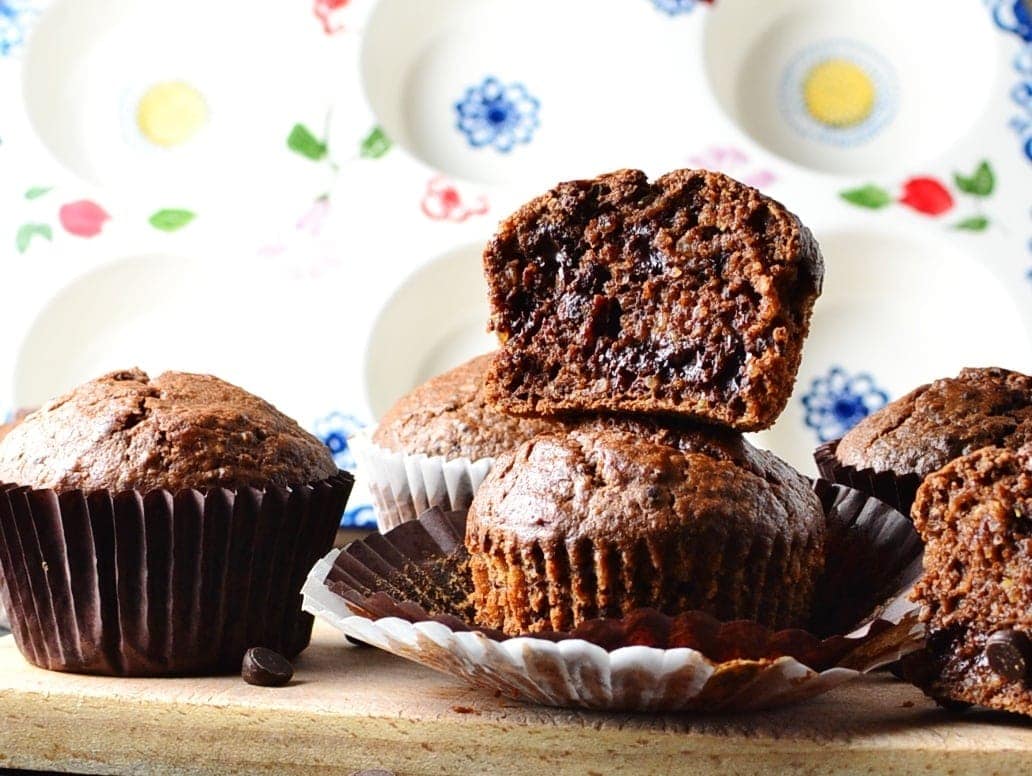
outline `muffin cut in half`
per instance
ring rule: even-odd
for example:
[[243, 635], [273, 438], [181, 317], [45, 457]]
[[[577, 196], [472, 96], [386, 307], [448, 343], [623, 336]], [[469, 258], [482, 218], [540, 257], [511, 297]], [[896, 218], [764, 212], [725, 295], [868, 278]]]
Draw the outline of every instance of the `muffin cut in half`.
[[956, 459], [925, 479], [919, 490], [912, 511], [915, 526], [925, 543], [924, 570], [913, 597], [922, 604], [922, 617], [928, 625], [928, 649], [907, 661], [907, 675], [939, 702], [963, 702], [1032, 715], [1032, 445], [1016, 450], [990, 446]]
[[666, 427], [653, 422], [624, 419], [592, 420], [568, 433], [539, 435], [500, 460], [476, 494], [468, 516], [466, 536], [478, 623], [512, 634], [571, 629], [592, 618], [621, 616], [636, 608], [652, 607], [671, 615], [699, 609], [723, 620], [752, 619], [775, 629], [802, 624], [809, 617], [815, 582], [823, 568], [824, 514], [807, 480], [775, 456], [752, 447], [739, 434], [713, 429]]
[[782, 411], [791, 393], [814, 303], [821, 290], [824, 263], [811, 233], [783, 205], [720, 173], [680, 169], [650, 183], [641, 171], [623, 170], [592, 179], [562, 183], [505, 219], [483, 253], [491, 304], [490, 326], [503, 343], [487, 375], [488, 398], [504, 411], [522, 415], [546, 415], [570, 411], [658, 413], [689, 417], [750, 431], [769, 427]]

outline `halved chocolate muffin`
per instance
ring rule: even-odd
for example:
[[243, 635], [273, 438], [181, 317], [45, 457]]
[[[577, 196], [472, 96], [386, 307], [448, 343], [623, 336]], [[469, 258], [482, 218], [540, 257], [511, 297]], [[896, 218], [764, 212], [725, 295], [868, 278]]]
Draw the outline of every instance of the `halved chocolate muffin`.
[[522, 415], [549, 415], [569, 411], [657, 413], [687, 417], [746, 430], [765, 429], [775, 421], [791, 394], [813, 305], [823, 285], [823, 260], [811, 232], [781, 204], [718, 172], [679, 169], [650, 182], [640, 170], [622, 170], [593, 179], [566, 182], [526, 204], [503, 222], [483, 254], [491, 306], [490, 326], [503, 342], [486, 379], [489, 400], [506, 412]]
[[466, 539], [474, 585], [474, 602], [479, 623], [511, 634], [570, 629], [588, 619], [619, 616], [639, 607], [652, 607], [670, 615], [698, 609], [724, 620], [746, 618], [777, 628], [801, 624], [809, 615], [816, 580], [823, 569], [824, 514], [807, 480], [772, 454], [755, 449], [737, 433], [707, 428], [678, 427], [642, 420], [600, 418], [561, 434], [539, 435], [500, 460], [476, 494], [468, 517]]
[[928, 649], [906, 660], [907, 675], [938, 701], [969, 703], [1032, 715], [1032, 444], [1017, 451], [990, 446], [956, 459], [926, 478], [917, 493], [912, 513], [914, 524], [925, 543], [924, 573], [914, 591], [914, 599], [922, 604], [922, 617], [928, 628]]

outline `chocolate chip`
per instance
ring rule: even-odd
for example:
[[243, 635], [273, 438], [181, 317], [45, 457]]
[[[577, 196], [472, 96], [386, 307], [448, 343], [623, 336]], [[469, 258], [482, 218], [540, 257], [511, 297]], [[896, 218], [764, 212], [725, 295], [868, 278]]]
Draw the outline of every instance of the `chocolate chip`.
[[241, 675], [245, 682], [254, 685], [266, 687], [279, 687], [288, 684], [293, 676], [293, 668], [289, 661], [277, 652], [263, 647], [254, 647], [247, 651], [243, 659]]
[[999, 676], [1009, 682], [1024, 682], [1032, 659], [1032, 644], [1027, 636], [1023, 632], [1014, 630], [1002, 630], [994, 633], [988, 638], [984, 651], [986, 658], [991, 669]]

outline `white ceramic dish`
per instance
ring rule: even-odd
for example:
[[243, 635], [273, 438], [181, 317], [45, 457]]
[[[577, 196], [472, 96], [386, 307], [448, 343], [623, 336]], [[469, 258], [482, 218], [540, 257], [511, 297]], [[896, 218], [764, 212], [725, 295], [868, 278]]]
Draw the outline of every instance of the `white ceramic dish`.
[[[16, 0], [0, 11], [0, 239], [7, 240], [0, 311], [0, 413], [59, 391], [124, 359], [159, 368], [211, 369], [267, 396], [325, 438], [343, 466], [353, 463], [345, 438], [428, 375], [489, 347], [476, 256], [499, 218], [562, 177], [638, 165], [653, 175], [683, 165], [721, 168], [782, 200], [818, 233], [828, 261], [826, 294], [819, 304], [796, 391], [785, 417], [760, 440], [808, 471], [811, 447], [864, 411], [928, 378], [987, 361], [1032, 372], [1029, 193], [1032, 188], [1032, 115], [1022, 97], [1032, 79], [1032, 25], [1013, 0], [857, 4], [854, 0], [715, 0], [713, 4], [688, 0], [321, 0], [251, 4], [186, 2], [159, 16], [145, 0]], [[358, 489], [351, 519], [372, 517]], [[183, 257], [172, 272], [153, 256]], [[147, 133], [140, 129], [140, 110], [149, 96]], [[191, 120], [168, 120], [169, 104]]]

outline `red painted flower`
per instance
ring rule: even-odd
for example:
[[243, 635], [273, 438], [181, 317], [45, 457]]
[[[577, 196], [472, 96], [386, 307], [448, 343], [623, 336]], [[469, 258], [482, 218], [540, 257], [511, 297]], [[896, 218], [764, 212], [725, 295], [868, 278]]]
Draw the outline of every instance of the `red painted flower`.
[[462, 222], [473, 216], [482, 215], [488, 212], [489, 207], [486, 198], [482, 195], [477, 196], [472, 205], [466, 203], [458, 189], [443, 176], [437, 176], [431, 179], [421, 202], [421, 210], [428, 218], [441, 221]]
[[924, 214], [935, 216], [941, 215], [953, 207], [954, 201], [950, 192], [943, 184], [934, 178], [926, 177], [914, 177], [905, 182], [902, 198], [898, 201]]
[[315, 15], [322, 24], [324, 32], [328, 35], [332, 35], [344, 30], [344, 25], [336, 18], [336, 12], [345, 7], [350, 0], [315, 0], [313, 10]]
[[105, 210], [95, 203], [89, 200], [81, 200], [63, 205], [59, 211], [59, 219], [62, 226], [67, 232], [73, 235], [86, 238], [94, 237], [100, 233], [105, 222], [110, 220], [110, 216]]

